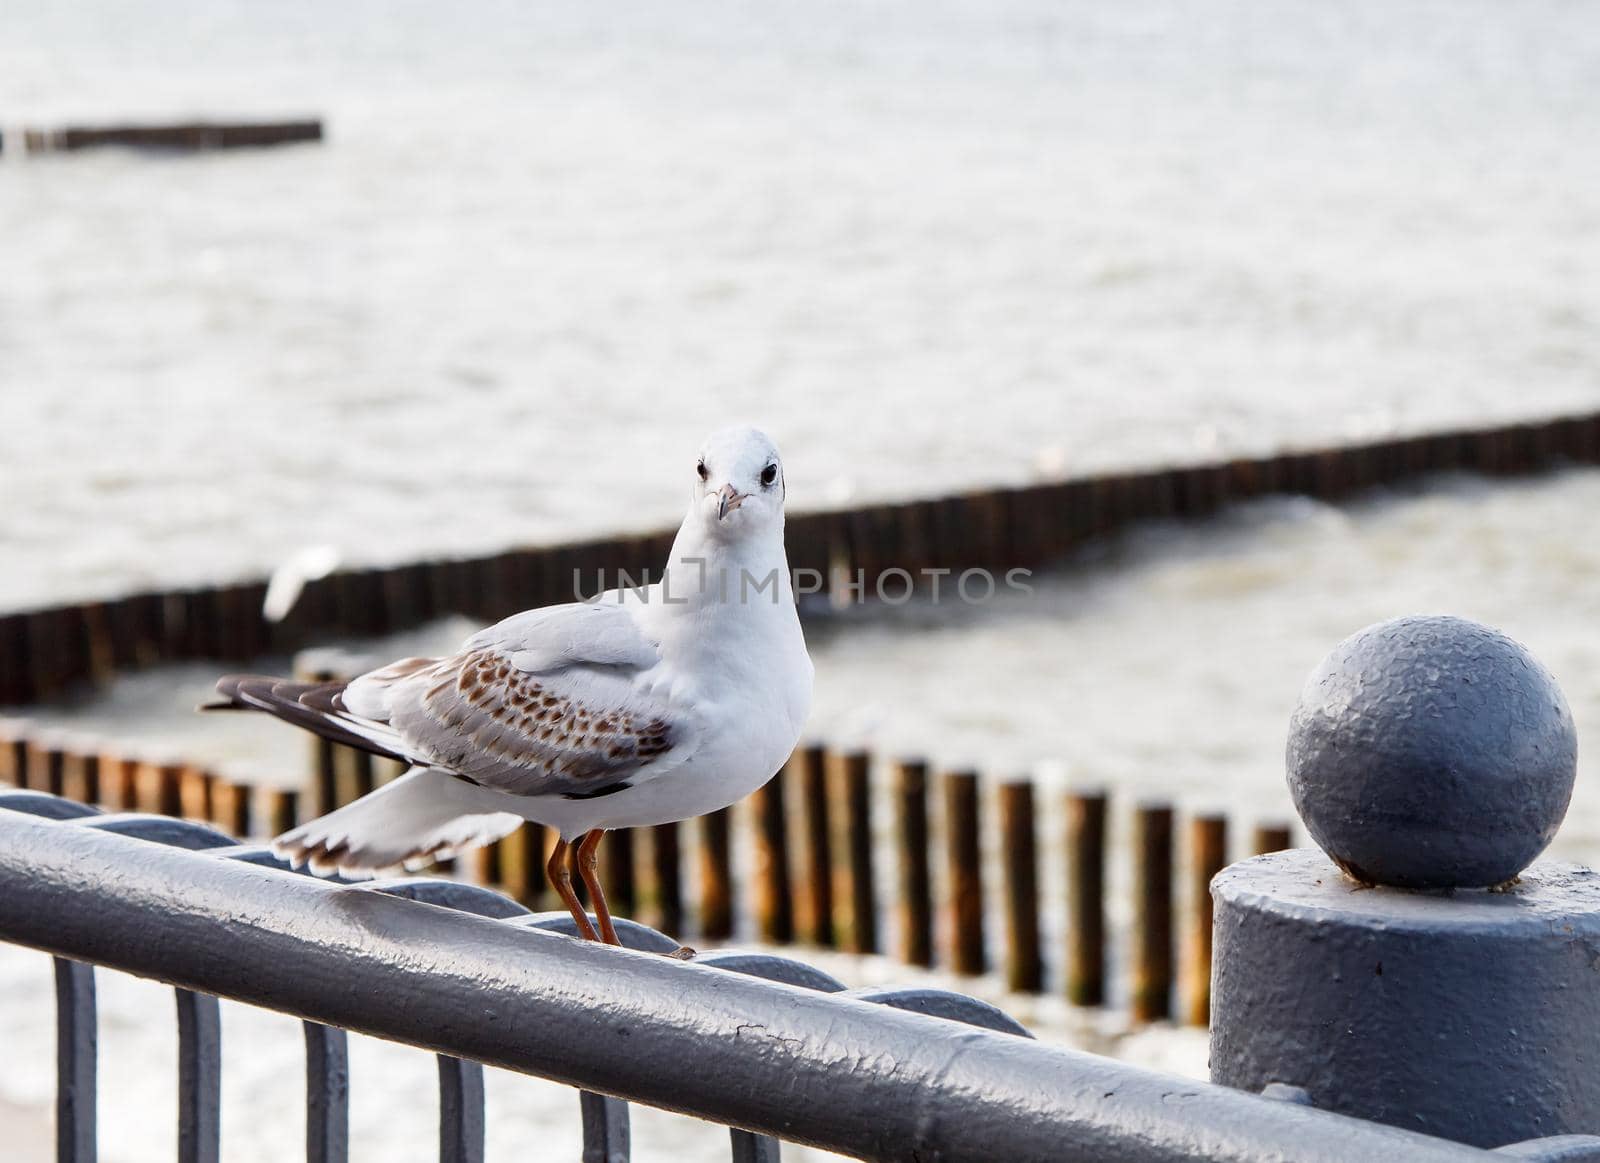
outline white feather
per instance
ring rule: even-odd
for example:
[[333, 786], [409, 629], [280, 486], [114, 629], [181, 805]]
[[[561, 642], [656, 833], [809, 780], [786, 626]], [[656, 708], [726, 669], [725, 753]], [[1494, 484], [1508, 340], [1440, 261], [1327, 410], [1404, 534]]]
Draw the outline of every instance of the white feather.
[[475, 789], [444, 772], [429, 768], [410, 768], [404, 775], [346, 806], [289, 831], [273, 841], [274, 852], [299, 864], [309, 864], [313, 872], [371, 873], [417, 860], [432, 859], [461, 848], [497, 840], [521, 825], [523, 817], [507, 812], [488, 811]]

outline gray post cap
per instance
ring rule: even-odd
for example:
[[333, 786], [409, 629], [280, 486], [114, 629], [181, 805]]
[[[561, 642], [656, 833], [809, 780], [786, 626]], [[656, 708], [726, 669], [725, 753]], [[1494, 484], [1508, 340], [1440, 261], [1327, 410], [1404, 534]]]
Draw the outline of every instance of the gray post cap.
[[1287, 749], [1287, 778], [1295, 806], [1313, 839], [1344, 871], [1364, 882], [1414, 888], [1485, 887], [1513, 880], [1550, 843], [1568, 808], [1576, 772], [1576, 733], [1570, 708], [1552, 676], [1523, 646], [1493, 629], [1462, 618], [1412, 615], [1372, 625], [1338, 644], [1310, 675], [1291, 720]]

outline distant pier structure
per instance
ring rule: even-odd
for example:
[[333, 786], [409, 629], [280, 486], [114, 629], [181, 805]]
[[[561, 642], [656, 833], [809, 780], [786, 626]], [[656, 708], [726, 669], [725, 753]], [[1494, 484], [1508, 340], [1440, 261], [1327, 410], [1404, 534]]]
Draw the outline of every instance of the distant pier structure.
[[143, 125], [68, 126], [50, 129], [28, 128], [0, 136], [0, 152], [9, 143], [14, 151], [19, 143], [28, 154], [74, 151], [103, 146], [156, 150], [194, 152], [221, 149], [261, 147], [321, 141], [325, 135], [321, 118], [249, 122], [199, 121]]

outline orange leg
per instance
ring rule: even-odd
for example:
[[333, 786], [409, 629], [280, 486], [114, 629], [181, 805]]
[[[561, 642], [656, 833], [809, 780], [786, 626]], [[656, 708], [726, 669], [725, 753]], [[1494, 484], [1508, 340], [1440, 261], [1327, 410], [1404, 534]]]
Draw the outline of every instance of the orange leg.
[[597, 829], [589, 832], [581, 839], [573, 854], [573, 862], [588, 891], [594, 908], [601, 938], [606, 944], [621, 945], [615, 929], [597, 873], [597, 848], [604, 834], [604, 829]]
[[546, 866], [547, 878], [570, 911], [582, 936], [589, 941], [600, 940], [573, 888], [567, 857], [570, 845], [559, 836]]

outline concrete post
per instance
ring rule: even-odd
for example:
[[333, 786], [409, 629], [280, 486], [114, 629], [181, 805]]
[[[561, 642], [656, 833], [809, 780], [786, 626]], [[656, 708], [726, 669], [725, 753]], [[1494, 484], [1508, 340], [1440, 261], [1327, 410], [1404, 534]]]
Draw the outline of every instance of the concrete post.
[[1303, 1088], [1313, 1105], [1489, 1148], [1565, 1133], [1585, 1135], [1548, 1158], [1600, 1158], [1600, 1088], [1600, 877], [1582, 867], [1532, 862], [1551, 840], [1566, 810], [1576, 770], [1576, 738], [1570, 709], [1550, 674], [1517, 643], [1485, 627], [1456, 618], [1427, 617], [1382, 622], [1341, 643], [1309, 678], [1289, 728], [1288, 778], [1297, 809], [1320, 847], [1255, 857], [1222, 871], [1212, 884], [1215, 916], [1211, 1066], [1212, 1081], [1257, 1092], [1272, 1084]]

